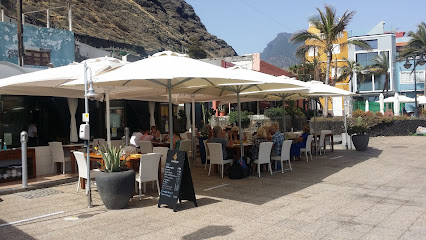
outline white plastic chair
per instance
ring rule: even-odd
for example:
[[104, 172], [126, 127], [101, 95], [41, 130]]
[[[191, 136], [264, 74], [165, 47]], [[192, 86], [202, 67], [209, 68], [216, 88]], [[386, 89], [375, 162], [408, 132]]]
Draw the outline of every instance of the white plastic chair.
[[313, 135], [310, 135], [307, 137], [306, 146], [305, 148], [301, 148], [300, 151], [301, 153], [305, 153], [306, 158], [307, 162], [309, 161], [308, 154], [309, 153], [311, 158], [311, 162], [313, 160], [311, 150]]
[[180, 136], [182, 140], [188, 140], [187, 137], [186, 133], [180, 133]]
[[153, 151], [153, 146], [151, 141], [139, 141], [140, 151], [142, 154], [147, 153], [152, 153]]
[[325, 135], [327, 134], [331, 134], [333, 132], [330, 130], [321, 130], [320, 135], [319, 150], [320, 156], [321, 154], [321, 150], [322, 148], [325, 155], [326, 149], [326, 143], [327, 139], [325, 139]]
[[208, 148], [207, 143], [208, 140], [203, 140], [203, 142], [205, 150], [205, 160], [206, 158], [204, 169], [205, 171], [207, 167], [207, 162], [210, 161], [210, 156]]
[[166, 161], [169, 148], [167, 147], [153, 147], [153, 153], [157, 153], [161, 154], [161, 173], [164, 173], [165, 167], [165, 165]]
[[[81, 179], [86, 179], [87, 181], [87, 162], [84, 153], [79, 151], [73, 151], [72, 154], [74, 154], [78, 166], [78, 170], [79, 176], [77, 186], [77, 192], [79, 191], [81, 183]], [[91, 178], [94, 178], [99, 170], [97, 169], [95, 169], [90, 171]], [[88, 188], [86, 188], [86, 196], [88, 192]]]
[[66, 162], [70, 161], [70, 157], [65, 157], [63, 147], [61, 142], [49, 142], [49, 145], [52, 156], [52, 173], [53, 175], [55, 164], [55, 162], [59, 162], [63, 164], [63, 174], [65, 174]]
[[191, 157], [192, 151], [191, 152], [192, 145], [191, 147], [192, 141], [190, 140], [181, 140], [180, 143], [179, 149], [180, 151], [184, 151], [187, 152], [187, 155], [189, 159], [191, 158], [190, 155]]
[[142, 183], [144, 183], [144, 188], [144, 192], [146, 192], [146, 185], [145, 183], [151, 181], [156, 181], [156, 183], [159, 196], [160, 194], [159, 182], [158, 175], [158, 169], [161, 156], [161, 154], [157, 153], [147, 153], [149, 154], [145, 154], [141, 155], [140, 163], [139, 168], [139, 172], [140, 173], [136, 174], [136, 178], [135, 181], [139, 183], [138, 185], [139, 195], [139, 200], [143, 199], [142, 198], [141, 193], [142, 195], [141, 189], [142, 191]]
[[190, 132], [185, 132], [186, 135], [186, 139], [191, 140], [192, 138], [192, 133]]
[[281, 163], [281, 168], [283, 174], [284, 172], [284, 162], [286, 161], [288, 162], [290, 171], [292, 171], [292, 169], [290, 159], [290, 151], [292, 143], [292, 140], [285, 140], [283, 143], [281, 151], [281, 156], [271, 156], [271, 160], [278, 161], [282, 162]]
[[133, 154], [137, 153], [137, 148], [133, 146], [125, 146], [122, 151], [122, 154]]
[[271, 142], [261, 142], [259, 146], [259, 154], [258, 159], [255, 160], [254, 163], [257, 164], [258, 175], [260, 179], [260, 165], [263, 164], [268, 164], [269, 170], [271, 175], [272, 175], [271, 160], [271, 151], [273, 143]]
[[210, 163], [208, 176], [210, 176], [211, 168], [212, 164], [215, 164], [220, 166], [221, 173], [223, 179], [224, 171], [224, 165], [227, 164], [232, 164], [233, 160], [234, 159], [227, 159], [225, 160], [223, 159], [222, 144], [218, 143], [207, 143], [208, 148], [210, 153]]

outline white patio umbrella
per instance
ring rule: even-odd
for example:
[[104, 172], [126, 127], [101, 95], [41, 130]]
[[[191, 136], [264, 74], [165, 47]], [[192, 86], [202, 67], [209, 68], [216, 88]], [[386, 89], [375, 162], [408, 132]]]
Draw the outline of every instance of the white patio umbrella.
[[365, 112], [368, 112], [369, 110], [369, 102], [367, 99], [365, 102]]
[[380, 92], [379, 99], [380, 107], [380, 111], [383, 115], [384, 113], [384, 95], [381, 93]]
[[420, 96], [417, 98], [419, 106], [420, 105], [426, 105], [426, 96], [422, 95], [424, 96]]
[[[416, 99], [412, 98], [402, 95], [398, 95], [398, 99], [400, 103], [413, 103], [416, 101], [414, 100]], [[389, 97], [385, 99], [384, 98], [384, 103], [394, 103], [395, 101], [395, 97]]]
[[[397, 93], [395, 93], [394, 100], [394, 112], [395, 116], [399, 116], [400, 114], [400, 107], [399, 94]], [[386, 102], [386, 99], [385, 100]]]
[[[178, 88], [190, 88], [196, 86], [198, 88], [225, 85], [236, 86], [237, 84], [252, 83], [256, 81], [256, 77], [242, 75], [232, 74], [226, 69], [214, 65], [190, 58], [185, 54], [175, 53], [168, 51], [155, 54], [151, 57], [135, 62], [126, 65], [114, 71], [104, 74], [94, 81], [94, 86], [123, 87], [143, 87], [166, 90], [169, 96], [169, 124], [170, 128], [169, 133], [171, 141], [170, 148], [173, 148], [173, 139], [172, 97], [172, 93], [182, 93], [177, 91]], [[64, 84], [68, 86], [83, 85], [84, 81], [78, 80]], [[189, 92], [189, 94], [199, 94]], [[149, 97], [149, 94], [144, 95]]]
[[248, 84], [233, 85], [229, 84], [225, 84], [214, 86], [197, 86], [178, 89], [182, 92], [200, 94], [206, 94], [212, 96], [217, 96], [221, 98], [228, 96], [228, 98], [232, 98], [237, 101], [238, 119], [240, 146], [240, 153], [243, 157], [243, 152], [241, 118], [241, 105], [240, 96], [245, 93], [265, 91], [275, 89], [290, 89], [288, 88], [297, 89], [304, 88], [304, 84], [300, 81], [287, 78], [278, 78], [274, 76], [251, 70], [242, 69], [238, 67], [230, 68], [226, 70], [236, 78], [250, 79], [261, 82], [255, 82]]
[[[108, 57], [101, 57], [99, 58], [89, 59], [79, 63], [75, 62], [65, 66], [38, 71], [14, 76], [8, 78], [0, 79], [0, 94], [17, 95], [53, 96], [55, 97], [84, 98], [84, 90], [81, 88], [69, 89], [65, 89], [62, 84], [72, 80], [83, 79], [84, 75], [84, 63], [85, 61], [90, 68], [92, 77], [97, 77], [102, 74], [120, 67], [126, 63], [114, 58]], [[77, 107], [75, 101], [69, 100], [69, 105], [71, 118], [70, 133], [70, 141], [75, 143], [76, 137], [75, 139], [77, 128], [75, 118], [75, 108]], [[98, 89], [97, 93], [105, 93], [110, 90]], [[113, 93], [118, 96], [120, 93]]]

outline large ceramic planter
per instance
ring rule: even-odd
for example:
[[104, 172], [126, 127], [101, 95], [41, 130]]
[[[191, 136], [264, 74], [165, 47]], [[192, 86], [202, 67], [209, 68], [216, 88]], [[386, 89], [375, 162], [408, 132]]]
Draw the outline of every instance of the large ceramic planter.
[[100, 196], [107, 209], [121, 209], [126, 207], [130, 199], [133, 195], [135, 187], [135, 174], [134, 170], [127, 170], [119, 172], [98, 172], [95, 179], [96, 179], [97, 188]]
[[353, 135], [352, 138], [353, 145], [354, 145], [357, 151], [365, 151], [367, 149], [369, 141], [369, 135], [365, 134], [367, 135]]

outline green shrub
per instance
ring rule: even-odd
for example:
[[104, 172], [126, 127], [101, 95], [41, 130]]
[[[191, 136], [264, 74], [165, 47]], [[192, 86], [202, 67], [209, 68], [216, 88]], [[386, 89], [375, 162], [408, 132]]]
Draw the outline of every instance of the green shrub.
[[359, 109], [358, 109], [354, 111], [353, 110], [352, 117], [357, 118], [361, 116], [361, 117], [364, 116], [365, 112], [363, 110]]
[[[254, 114], [245, 110], [241, 112], [241, 120], [242, 128], [246, 128], [250, 124], [250, 120], [249, 115], [250, 115]], [[238, 127], [238, 111], [232, 111], [228, 114], [229, 118], [229, 124], [233, 124], [234, 122]]]
[[277, 119], [282, 117], [283, 115], [283, 110], [284, 109], [276, 107], [278, 108], [270, 108], [265, 110], [264, 113], [265, 116], [270, 118], [271, 119]]
[[358, 135], [362, 135], [368, 133], [370, 127], [364, 122], [362, 117], [358, 117], [355, 123], [350, 124], [349, 128], [348, 129], [348, 134], [350, 135], [354, 134]]

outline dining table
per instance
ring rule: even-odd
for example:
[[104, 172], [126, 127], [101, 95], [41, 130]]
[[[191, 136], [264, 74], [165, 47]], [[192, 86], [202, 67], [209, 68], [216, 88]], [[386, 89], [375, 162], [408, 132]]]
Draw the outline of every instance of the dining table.
[[[240, 159], [241, 155], [240, 149], [240, 145], [239, 141], [235, 141], [232, 147], [228, 147], [233, 150], [234, 156], [234, 161]], [[253, 145], [251, 141], [250, 142], [244, 141], [243, 142], [243, 147], [245, 155], [247, 156], [247, 152], [250, 150]]]

